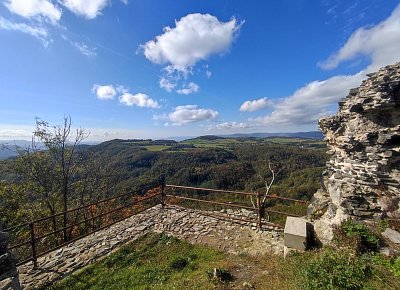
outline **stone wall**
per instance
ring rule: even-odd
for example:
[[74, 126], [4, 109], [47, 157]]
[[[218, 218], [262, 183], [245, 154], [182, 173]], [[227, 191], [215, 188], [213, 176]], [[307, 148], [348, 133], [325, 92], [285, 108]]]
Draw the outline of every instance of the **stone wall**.
[[317, 192], [311, 205], [308, 214], [318, 219], [315, 225], [317, 233], [324, 239], [328, 240], [332, 238], [331, 225], [339, 223], [346, 218], [359, 219], [375, 219], [399, 214], [400, 185], [400, 62], [380, 69], [377, 73], [369, 74], [367, 79], [357, 88], [351, 89], [348, 96], [339, 102], [339, 109], [336, 115], [319, 120], [319, 126], [325, 136], [328, 148], [329, 159], [324, 177], [323, 188]]
[[8, 250], [9, 237], [8, 234], [1, 231], [1, 225], [0, 228], [0, 289], [5, 290], [17, 290], [21, 289], [18, 277], [18, 272], [11, 254]]

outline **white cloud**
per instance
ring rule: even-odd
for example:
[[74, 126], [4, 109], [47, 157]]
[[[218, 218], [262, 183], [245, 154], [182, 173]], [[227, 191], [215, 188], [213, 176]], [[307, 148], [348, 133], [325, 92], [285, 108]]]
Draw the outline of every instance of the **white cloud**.
[[190, 94], [197, 92], [198, 92], [199, 88], [199, 87], [196, 83], [192, 82], [190, 82], [190, 83], [186, 85], [181, 89], [177, 90], [178, 93], [181, 94], [187, 95]]
[[92, 89], [92, 92], [96, 94], [99, 99], [103, 100], [107, 100], [114, 99], [114, 96], [115, 98], [117, 92], [116, 92], [115, 88], [111, 85], [103, 85], [105, 86], [98, 85], [94, 85]]
[[49, 20], [54, 23], [60, 20], [62, 14], [62, 10], [56, 6], [51, 3], [51, 1], [45, 0], [6, 0], [4, 4], [10, 12], [14, 13], [26, 18], [37, 17], [41, 17]]
[[164, 77], [161, 77], [160, 81], [159, 82], [160, 88], [162, 88], [169, 92], [170, 92], [176, 87], [176, 83], [175, 83], [169, 79]]
[[272, 113], [266, 116], [256, 118], [250, 120], [263, 125], [292, 125], [315, 124], [319, 118], [330, 113], [329, 108], [341, 98], [346, 96], [350, 88], [357, 87], [365, 76], [364, 72], [359, 74], [347, 76], [335, 76], [327, 80], [321, 81], [314, 81], [299, 89], [292, 95], [284, 99], [275, 105]]
[[376, 25], [369, 28], [360, 28], [354, 32], [340, 50], [325, 61], [322, 65], [326, 68], [333, 68], [345, 61], [350, 60], [361, 55], [369, 57], [372, 61], [365, 69], [354, 75], [341, 75], [335, 76], [323, 81], [314, 81], [307, 84], [279, 102], [274, 105], [274, 109], [271, 114], [249, 120], [265, 126], [290, 125], [294, 126], [309, 125], [315, 125], [318, 119], [332, 113], [338, 101], [347, 95], [350, 88], [359, 86], [362, 80], [366, 78], [366, 74], [376, 70], [383, 66], [394, 63], [400, 60], [400, 4], [387, 19]]
[[270, 104], [269, 100], [265, 97], [266, 98], [257, 99], [259, 100], [246, 101], [241, 105], [240, 110], [241, 111], [247, 111], [251, 112], [265, 108], [270, 105]]
[[76, 48], [84, 55], [89, 57], [93, 57], [97, 55], [96, 50], [96, 48], [91, 48], [89, 47], [85, 44], [84, 43], [72, 42], [72, 45]]
[[360, 28], [354, 32], [340, 49], [326, 60], [318, 64], [325, 69], [331, 69], [336, 67], [342, 62], [354, 59], [361, 56], [368, 56], [371, 60], [371, 64], [366, 71], [373, 71], [383, 66], [400, 60], [400, 4], [386, 20], [370, 28]]
[[240, 28], [242, 23], [238, 24], [236, 19], [234, 18], [227, 22], [221, 22], [214, 16], [207, 14], [201, 14], [198, 13], [186, 15], [176, 22], [174, 28], [164, 27], [164, 33], [149, 41], [142, 46], [145, 57], [153, 63], [170, 65], [175, 70], [186, 73], [193, 66], [199, 61], [207, 59], [210, 55], [223, 53], [227, 51], [235, 38], [236, 33]]
[[128, 5], [128, 0], [121, 0], [122, 3], [126, 5]]
[[88, 19], [93, 19], [97, 17], [99, 15], [101, 15], [101, 10], [106, 7], [109, 3], [111, 1], [107, 0], [63, 0], [62, 4], [72, 12], [80, 16], [82, 16]]
[[248, 126], [246, 123], [240, 122], [241, 123], [235, 122], [224, 122], [216, 125], [212, 125], [207, 128], [208, 131], [215, 130], [224, 130], [241, 129], [248, 128]]
[[[167, 115], [163, 115], [153, 116], [153, 120], [166, 120], [170, 122], [175, 126], [179, 126], [195, 122], [205, 121], [215, 119], [220, 114], [216, 111], [211, 109], [198, 108], [198, 105], [185, 105], [183, 106], [177, 106], [172, 112]], [[168, 124], [170, 123], [165, 123]]]
[[28, 25], [24, 23], [20, 23], [12, 22], [0, 16], [0, 29], [2, 29], [12, 31], [17, 31], [28, 34], [42, 41], [43, 44], [46, 48], [51, 40], [48, 39], [48, 33], [46, 29], [42, 27]]
[[157, 101], [152, 99], [147, 95], [142, 93], [138, 93], [134, 95], [133, 95], [129, 93], [124, 93], [119, 99], [120, 103], [121, 103], [128, 106], [134, 106], [152, 108], [160, 108], [160, 107]]

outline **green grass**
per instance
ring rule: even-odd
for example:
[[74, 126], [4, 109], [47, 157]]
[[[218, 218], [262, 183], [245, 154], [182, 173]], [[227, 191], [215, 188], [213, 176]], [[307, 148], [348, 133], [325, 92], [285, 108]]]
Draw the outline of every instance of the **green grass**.
[[163, 150], [171, 148], [171, 146], [159, 145], [148, 145], [146, 146], [142, 146], [140, 147], [147, 149], [145, 150], [156, 152], [163, 151]]
[[[344, 248], [336, 249], [328, 247], [299, 254], [294, 254], [284, 259], [280, 256], [268, 254], [255, 256], [249, 256], [242, 254], [236, 256], [227, 254], [205, 246], [191, 244], [163, 234], [149, 234], [126, 246], [102, 260], [97, 262], [45, 289], [55, 290], [78, 289], [99, 290], [116, 289], [167, 289], [243, 289], [243, 282], [248, 282], [258, 289], [300, 289], [352, 289], [356, 290], [369, 289], [400, 289], [400, 262], [399, 258], [388, 259], [379, 254], [369, 252], [358, 256], [352, 249]], [[220, 278], [213, 278], [213, 268], [216, 268]]]
[[48, 288], [53, 290], [58, 289], [132, 289], [210, 289], [215, 287], [215, 282], [210, 279], [207, 272], [215, 267], [220, 267], [224, 265], [224, 254], [215, 250], [206, 247], [196, 246], [190, 244], [165, 235], [152, 234], [141, 238], [99, 262], [89, 266], [76, 274], [72, 275]]

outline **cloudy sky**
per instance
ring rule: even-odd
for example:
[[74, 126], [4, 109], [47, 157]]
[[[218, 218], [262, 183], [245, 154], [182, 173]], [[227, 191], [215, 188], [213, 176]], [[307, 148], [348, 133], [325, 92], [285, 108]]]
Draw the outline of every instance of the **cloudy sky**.
[[70, 115], [74, 124], [90, 130], [92, 140], [100, 141], [116, 138], [162, 138], [174, 136], [260, 132], [287, 132], [316, 130], [318, 118], [335, 113], [339, 99], [347, 95], [348, 90], [359, 85], [367, 73], [400, 60], [400, 2], [392, 0], [324, 0], [318, 1], [296, 0], [264, 1], [212, 0], [0, 0], [0, 139], [29, 139], [36, 116], [53, 124], [60, 123], [64, 115]]

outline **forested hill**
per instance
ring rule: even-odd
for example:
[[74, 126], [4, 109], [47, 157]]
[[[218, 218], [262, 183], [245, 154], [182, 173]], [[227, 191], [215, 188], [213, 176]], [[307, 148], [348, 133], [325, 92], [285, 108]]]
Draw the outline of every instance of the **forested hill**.
[[[292, 138], [196, 138], [180, 142], [168, 140], [114, 140], [91, 146], [81, 145], [77, 148], [76, 160], [69, 183], [69, 207], [73, 208], [82, 203], [88, 203], [118, 194], [134, 190], [163, 179], [169, 184], [186, 185], [221, 189], [244, 190], [264, 190], [265, 180], [270, 177], [269, 163], [275, 171], [281, 169], [271, 193], [300, 199], [309, 200], [320, 186], [321, 175], [325, 165], [325, 145], [323, 141]], [[50, 191], [45, 191], [40, 184], [30, 178], [37, 178], [29, 163], [29, 159], [19, 158], [0, 161], [0, 210], [3, 214], [3, 224], [13, 224], [49, 214], [49, 208], [57, 213], [62, 209], [60, 201], [57, 170], [53, 172], [51, 164], [41, 167], [47, 155], [43, 152], [36, 157], [33, 155], [37, 172], [43, 172], [42, 180], [51, 185]], [[54, 197], [52, 205], [48, 204], [48, 193]]]
[[238, 189], [257, 190], [264, 186], [263, 180], [259, 177], [259, 173], [268, 175], [268, 161], [277, 169], [283, 168], [279, 176], [275, 190], [277, 193], [285, 191], [285, 195], [290, 195], [297, 198], [309, 198], [319, 186], [319, 181], [322, 169], [325, 165], [325, 146], [323, 142], [304, 139], [286, 138], [268, 138], [264, 139], [242, 138], [235, 139], [218, 138], [212, 137], [202, 137], [179, 142], [168, 140], [112, 140], [90, 147], [89, 150], [94, 154], [95, 158], [103, 161], [112, 179], [118, 190], [123, 191], [151, 183], [164, 178], [167, 183], [226, 189]]

